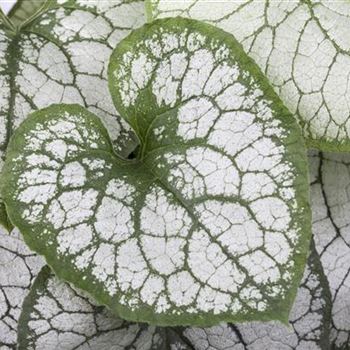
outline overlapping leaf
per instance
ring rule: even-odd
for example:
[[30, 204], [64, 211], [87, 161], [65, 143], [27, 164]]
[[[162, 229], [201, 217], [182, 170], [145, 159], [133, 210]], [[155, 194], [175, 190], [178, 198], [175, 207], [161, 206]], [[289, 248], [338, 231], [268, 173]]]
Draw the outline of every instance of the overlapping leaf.
[[123, 321], [108, 313], [106, 309], [94, 306], [89, 300], [52, 275], [48, 268], [43, 269], [32, 288], [31, 292], [25, 302], [20, 320], [19, 333], [19, 350], [50, 350], [59, 348], [61, 350], [80, 349], [121, 349], [148, 350], [152, 349], [201, 350], [237, 350], [241, 349], [254, 350], [292, 350], [329, 349], [329, 327], [330, 297], [317, 255], [313, 249], [289, 319], [293, 328], [274, 322], [263, 323], [255, 322], [237, 326], [229, 324], [224, 324], [210, 328], [159, 328]]
[[350, 150], [350, 87], [349, 83], [350, 69], [350, 3], [346, 1], [328, 1], [324, 0], [308, 1], [299, 0], [295, 1], [254, 1], [250, 0], [228, 1], [188, 0], [184, 1], [162, 0], [146, 0], [149, 16], [155, 18], [179, 15], [209, 22], [233, 34], [242, 44], [246, 52], [258, 63], [285, 104], [296, 116], [299, 120], [310, 146], [328, 150]]
[[[47, 3], [47, 9], [15, 33], [10, 25], [0, 24], [0, 169], [9, 139], [14, 130], [31, 111], [48, 106], [53, 103], [78, 103], [97, 113], [109, 130], [116, 147], [127, 156], [135, 146], [135, 140], [126, 124], [121, 121], [115, 110], [107, 88], [107, 65], [108, 59], [115, 45], [134, 28], [144, 23], [144, 6], [142, 0], [102, 1], [57, 1], [51, 0]], [[2, 208], [0, 220], [6, 227], [7, 223], [4, 208]]]
[[253, 62], [249, 60], [232, 37], [213, 27], [189, 19], [162, 20], [132, 33], [113, 53], [110, 65], [110, 88], [119, 111], [135, 130], [141, 142], [140, 150], [135, 160], [123, 160], [114, 154], [107, 132], [95, 116], [77, 106], [57, 105], [38, 112], [25, 121], [12, 139], [4, 172], [2, 191], [12, 220], [21, 230], [29, 246], [44, 256], [57, 274], [95, 297], [99, 302], [108, 305], [123, 318], [161, 324], [212, 324], [224, 320], [235, 321], [279, 319], [286, 322], [303, 270], [308, 248], [310, 229], [308, 199], [307, 166], [303, 142], [298, 126], [267, 83]]
[[350, 174], [350, 156], [346, 154], [314, 154], [310, 157], [311, 161], [312, 186], [313, 230], [317, 250], [318, 250], [323, 267], [328, 279], [332, 296], [332, 321], [331, 340], [335, 349], [349, 349], [350, 345], [350, 224]]
[[28, 292], [33, 280], [43, 265], [43, 259], [37, 256], [26, 247], [18, 231], [13, 231], [9, 234], [0, 228], [0, 350], [12, 349], [16, 349], [17, 341], [17, 323], [21, 310], [23, 301]]

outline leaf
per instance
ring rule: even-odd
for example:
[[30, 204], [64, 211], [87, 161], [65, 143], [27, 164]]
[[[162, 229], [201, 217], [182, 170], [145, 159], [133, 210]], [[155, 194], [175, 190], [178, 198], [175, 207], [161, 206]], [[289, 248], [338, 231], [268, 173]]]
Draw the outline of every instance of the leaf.
[[177, 334], [177, 329], [158, 328], [144, 324], [130, 323], [120, 319], [111, 314], [106, 308], [95, 306], [90, 299], [81, 292], [73, 289], [67, 284], [61, 281], [52, 273], [48, 267], [44, 267], [36, 279], [30, 292], [23, 305], [23, 309], [20, 320], [18, 339], [18, 350], [25, 350], [31, 349], [42, 350], [61, 349], [59, 350], [88, 349], [108, 350], [119, 349], [145, 350], [154, 349], [170, 349], [186, 350], [185, 344], [181, 339], [181, 334]]
[[313, 217], [313, 231], [316, 245], [324, 270], [329, 282], [332, 299], [332, 320], [331, 341], [334, 343], [332, 349], [340, 349], [347, 350], [350, 346], [350, 233], [350, 218], [349, 214], [350, 206], [349, 196], [350, 180], [350, 156], [346, 154], [321, 154], [314, 153], [310, 155], [311, 163], [311, 172], [312, 188], [311, 186]]
[[107, 2], [79, 0], [75, 1], [50, 1], [50, 7], [14, 34], [9, 25], [0, 25], [0, 158], [4, 160], [4, 154], [11, 134], [31, 111], [46, 107], [54, 103], [78, 103], [97, 113], [104, 122], [121, 154], [127, 156], [135, 147], [135, 137], [128, 126], [117, 115], [108, 91], [107, 82], [107, 61], [115, 45], [134, 28], [144, 23], [144, 6], [141, 0], [127, 0]]
[[10, 234], [0, 228], [0, 347], [2, 350], [11, 349], [16, 349], [17, 339], [17, 323], [21, 309], [22, 303], [28, 292], [34, 278], [40, 270], [43, 265], [43, 260], [28, 249], [17, 230], [12, 231]]
[[[208, 325], [223, 321], [271, 320], [276, 318], [286, 323], [304, 267], [310, 235], [307, 164], [304, 146], [300, 131], [293, 118], [283, 106], [256, 67], [244, 54], [232, 37], [213, 27], [192, 20], [178, 19], [161, 21], [135, 31], [122, 42], [113, 53], [109, 67], [110, 87], [120, 113], [136, 131], [142, 145], [135, 159], [124, 160], [114, 154], [107, 132], [96, 117], [77, 105], [56, 105], [35, 113], [22, 124], [12, 139], [4, 169], [2, 193], [13, 223], [20, 228], [28, 245], [35, 251], [43, 255], [58, 276], [91, 294], [99, 303], [107, 305], [122, 318], [164, 325], [192, 324]], [[170, 61], [174, 77], [167, 77]]]
[[350, 88], [348, 82], [350, 71], [350, 46], [349, 42], [350, 14], [350, 3], [343, 1], [274, 1], [216, 1], [198, 0], [175, 1], [163, 0], [146, 0], [146, 6], [149, 18], [159, 18], [177, 15], [202, 20], [215, 25], [233, 34], [243, 46], [245, 51], [255, 60], [285, 104], [300, 122], [305, 137], [310, 147], [333, 151], [350, 151]]
[[317, 255], [313, 249], [290, 316], [290, 322], [293, 328], [287, 327], [276, 322], [254, 322], [237, 326], [229, 324], [224, 324], [210, 328], [159, 328], [123, 321], [110, 314], [104, 307], [95, 307], [83, 293], [76, 291], [53, 275], [47, 267], [43, 269], [37, 278], [25, 302], [20, 319], [19, 332], [19, 350], [24, 349], [48, 350], [60, 348], [61, 350], [76, 349], [144, 349], [211, 350], [266, 349], [273, 350], [296, 349], [329, 349], [329, 319], [330, 307], [329, 293]]

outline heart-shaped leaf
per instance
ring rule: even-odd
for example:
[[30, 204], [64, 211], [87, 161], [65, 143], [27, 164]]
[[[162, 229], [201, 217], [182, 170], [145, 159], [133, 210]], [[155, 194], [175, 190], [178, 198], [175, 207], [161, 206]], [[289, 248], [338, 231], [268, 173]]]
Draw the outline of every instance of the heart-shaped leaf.
[[311, 1], [298, 0], [294, 1], [275, 0], [249, 1], [218, 1], [196, 0], [177, 1], [161, 0], [146, 0], [148, 18], [159, 18], [171, 16], [189, 17], [211, 23], [233, 34], [243, 46], [246, 53], [255, 60], [267, 77], [285, 104], [300, 122], [305, 137], [308, 141], [309, 146], [332, 151], [350, 151], [350, 87], [348, 82], [350, 74], [350, 3], [346, 1], [329, 1], [325, 0]]
[[311, 186], [313, 217], [313, 231], [316, 245], [324, 270], [329, 282], [332, 299], [332, 324], [331, 335], [332, 349], [348, 350], [350, 346], [350, 225], [350, 201], [349, 197], [350, 179], [350, 156], [347, 154], [320, 154], [314, 153], [310, 156], [312, 188]]
[[17, 339], [17, 323], [21, 310], [23, 301], [28, 292], [34, 279], [44, 264], [43, 258], [37, 256], [32, 252], [28, 248], [23, 241], [20, 234], [16, 229], [9, 233], [0, 228], [0, 350], [16, 349]]
[[[0, 18], [0, 169], [1, 169], [5, 151], [11, 134], [28, 114], [34, 110], [46, 107], [54, 103], [78, 103], [97, 113], [108, 129], [115, 146], [125, 157], [135, 148], [135, 137], [126, 124], [117, 114], [108, 91], [107, 76], [107, 67], [108, 59], [115, 45], [133, 29], [144, 23], [144, 5], [142, 0], [99, 1], [69, 0], [50, 0], [45, 3], [45, 7], [40, 13], [19, 28], [15, 28], [6, 17]], [[8, 227], [6, 213], [0, 201], [0, 224]], [[31, 2], [26, 0], [19, 6], [29, 6]]]
[[309, 245], [310, 229], [307, 165], [305, 149], [299, 128], [293, 118], [281, 103], [257, 68], [231, 36], [211, 26], [189, 19], [163, 20], [135, 31], [120, 44], [112, 55], [109, 71], [111, 92], [119, 111], [135, 130], [141, 142], [140, 149], [134, 160], [123, 160], [114, 154], [107, 132], [97, 117], [77, 105], [56, 105], [35, 113], [21, 125], [11, 141], [4, 170], [2, 191], [11, 219], [20, 229], [30, 247], [46, 257], [49, 264], [59, 276], [91, 294], [101, 303], [109, 306], [123, 318], [160, 324], [188, 324], [209, 325], [223, 320], [236, 321], [279, 319], [286, 322], [301, 278]]
[[174, 349], [181, 350], [237, 350], [241, 349], [254, 350], [273, 350], [290, 349], [301, 350], [316, 349], [329, 350], [330, 302], [329, 290], [323, 274], [317, 254], [313, 246], [290, 316], [291, 327], [283, 325], [277, 322], [255, 322], [239, 325], [223, 324], [209, 328], [199, 328], [189, 327], [185, 328], [155, 327], [121, 321], [102, 307], [97, 307], [79, 291], [73, 290], [68, 284], [61, 281], [51, 273], [47, 267], [41, 271], [24, 303], [19, 325], [18, 350], [34, 349], [39, 350], [51, 350], [55, 349], [66, 350], [80, 349], [107, 350], [113, 349], [156, 350]]

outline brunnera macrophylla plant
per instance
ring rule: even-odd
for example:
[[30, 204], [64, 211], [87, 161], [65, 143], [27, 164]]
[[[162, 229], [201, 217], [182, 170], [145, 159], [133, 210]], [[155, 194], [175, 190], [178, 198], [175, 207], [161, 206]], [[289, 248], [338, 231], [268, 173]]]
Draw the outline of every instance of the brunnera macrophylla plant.
[[153, 19], [174, 16], [188, 17], [210, 23], [232, 34], [242, 44], [245, 51], [260, 67], [286, 106], [295, 116], [299, 122], [308, 145], [327, 151], [350, 151], [350, 88], [348, 82], [350, 74], [350, 3], [346, 1], [326, 1], [322, 0], [310, 1], [228, 1], [188, 0], [184, 1], [170, 0], [146, 0], [148, 19]]
[[[350, 296], [349, 203], [347, 190], [350, 186], [349, 155], [327, 154], [312, 152], [309, 158], [314, 241], [316, 249], [311, 246], [310, 256], [289, 317], [289, 327], [274, 321], [222, 324], [210, 328], [186, 327], [161, 328], [123, 321], [108, 308], [97, 307], [93, 297], [55, 278], [47, 268], [40, 274], [25, 303], [19, 326], [17, 324], [23, 301], [44, 262], [25, 245], [18, 231], [0, 232], [0, 349], [104, 349], [175, 349], [218, 350], [225, 349], [272, 350], [348, 349], [350, 345]], [[10, 136], [24, 118], [33, 110], [61, 102], [81, 104], [101, 118], [113, 141], [113, 146], [123, 158], [133, 158], [136, 138], [126, 122], [118, 117], [107, 89], [107, 66], [110, 53], [120, 40], [144, 22], [143, 1], [42, 1], [20, 0], [7, 18], [0, 13], [0, 86], [0, 116], [2, 124], [12, 126], [2, 133], [7, 136], [0, 149], [3, 156]], [[295, 50], [291, 82], [297, 84], [299, 93], [305, 96], [302, 79], [314, 82], [323, 67], [322, 53], [332, 56], [332, 48], [341, 37], [335, 33], [347, 33], [347, 3], [322, 1], [310, 3], [276, 1], [272, 2], [215, 2], [216, 11], [206, 11], [205, 2], [188, 0], [188, 10], [180, 15], [206, 20], [234, 34], [248, 54], [258, 63], [286, 105], [298, 118], [311, 116], [311, 108], [302, 113], [301, 107], [295, 112], [275, 82], [275, 78], [285, 79], [283, 67], [290, 67], [289, 63], [277, 68], [275, 63], [278, 57], [290, 56]], [[333, 95], [326, 91], [331, 81], [327, 78], [321, 92], [331, 119], [339, 120], [338, 109], [330, 108], [332, 96], [339, 101], [347, 95], [344, 85], [338, 85]], [[318, 117], [310, 117], [310, 127], [316, 135], [330, 135], [329, 130], [335, 130], [333, 123], [323, 123], [324, 119], [318, 119], [322, 114], [318, 112]], [[173, 0], [171, 10], [168, 3], [160, 0], [155, 16], [166, 16], [169, 9], [172, 14], [181, 14], [176, 10], [187, 5]], [[273, 38], [273, 49], [267, 60], [267, 66], [262, 65], [266, 33], [271, 30]], [[334, 75], [338, 63], [346, 60], [347, 52], [338, 48], [334, 61], [329, 67], [329, 76]], [[303, 74], [296, 79], [300, 65], [297, 60], [308, 60], [308, 72], [319, 72], [312, 76]], [[169, 76], [171, 70], [163, 69], [166, 86], [171, 86]], [[311, 13], [308, 4], [314, 8], [314, 14], [305, 22], [305, 16]], [[2, 223], [11, 226], [3, 209]], [[321, 27], [324, 20], [331, 21], [335, 26]], [[346, 141], [342, 140], [335, 149], [345, 149]], [[300, 47], [314, 48], [317, 42], [317, 51], [306, 51]], [[66, 76], [74, 77], [67, 83], [61, 79]], [[59, 52], [63, 53], [65, 60], [57, 59]], [[300, 26], [304, 27], [301, 32], [292, 31]], [[339, 138], [345, 130], [340, 126]], [[327, 16], [318, 22], [321, 13]], [[83, 75], [90, 84], [83, 84]], [[221, 17], [212, 21], [209, 16]], [[315, 29], [315, 25], [322, 29], [322, 33]], [[249, 32], [246, 36], [240, 34], [245, 30]], [[6, 108], [8, 99], [12, 107]], [[78, 90], [78, 94], [67, 93]], [[295, 37], [299, 44], [293, 44]], [[49, 67], [42, 64], [49, 61]], [[346, 73], [346, 66], [340, 69]], [[345, 93], [339, 96], [340, 89]]]
[[[27, 0], [20, 1], [10, 13], [8, 18], [0, 11], [0, 169], [3, 162], [7, 145], [13, 132], [29, 113], [35, 110], [46, 107], [54, 103], [77, 103], [97, 114], [108, 128], [110, 136], [119, 152], [124, 155], [129, 154], [136, 144], [129, 127], [118, 115], [108, 91], [107, 74], [107, 66], [109, 57], [116, 44], [131, 31], [144, 23], [144, 3], [140, 0], [99, 1], [73, 0], [66, 1], [60, 0], [38, 1]], [[0, 224], [11, 228], [2, 202], [0, 202]], [[41, 11], [35, 13], [38, 5], [42, 5]]]
[[2, 194], [12, 223], [19, 228], [30, 248], [42, 255], [58, 276], [84, 291], [124, 319], [160, 325], [211, 325], [223, 321], [279, 320], [286, 323], [301, 279], [309, 247], [310, 231], [310, 213], [308, 205], [308, 177], [305, 148], [299, 128], [294, 118], [283, 105], [255, 64], [246, 55], [232, 36], [212, 26], [189, 19], [164, 19], [134, 31], [116, 47], [110, 59], [108, 74], [110, 91], [117, 110], [134, 131], [140, 143], [134, 159], [125, 159], [115, 151], [107, 131], [97, 116], [77, 105], [54, 105], [34, 113], [22, 123], [11, 138], [2, 175]]

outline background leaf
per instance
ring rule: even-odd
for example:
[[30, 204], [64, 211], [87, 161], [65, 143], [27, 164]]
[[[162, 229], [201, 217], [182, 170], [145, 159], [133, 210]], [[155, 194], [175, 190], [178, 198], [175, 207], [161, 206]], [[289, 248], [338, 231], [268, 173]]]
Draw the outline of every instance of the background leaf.
[[264, 79], [253, 62], [249, 60], [231, 36], [211, 26], [194, 21], [177, 19], [160, 21], [133, 32], [114, 52], [110, 64], [110, 86], [122, 116], [133, 125], [141, 142], [141, 147], [136, 159], [125, 162], [114, 154], [106, 131], [95, 116], [78, 106], [56, 105], [35, 113], [22, 124], [11, 140], [4, 172], [2, 192], [12, 220], [21, 230], [29, 246], [46, 257], [49, 264], [60, 277], [87, 291], [101, 303], [109, 306], [123, 318], [163, 325], [179, 325], [184, 324], [211, 325], [223, 320], [236, 321], [279, 319], [286, 323], [303, 272], [311, 233], [308, 200], [308, 182], [305, 149], [298, 126]]
[[23, 301], [28, 292], [33, 280], [43, 265], [43, 259], [37, 256], [27, 248], [17, 230], [13, 231], [9, 234], [0, 227], [0, 347], [2, 350], [11, 349], [16, 349], [17, 341], [17, 323], [21, 310]]
[[232, 33], [243, 46], [245, 50], [257, 63], [269, 79], [274, 88], [290, 111], [295, 114], [301, 125], [309, 146], [332, 151], [350, 151], [350, 88], [348, 82], [350, 74], [350, 3], [346, 1], [288, 1], [220, 1], [196, 0], [179, 1], [158, 0], [147, 0], [148, 18], [160, 18], [177, 15], [206, 21]]

